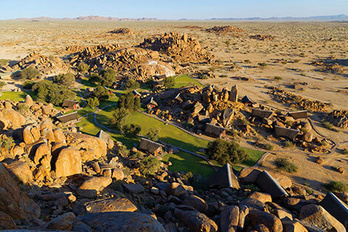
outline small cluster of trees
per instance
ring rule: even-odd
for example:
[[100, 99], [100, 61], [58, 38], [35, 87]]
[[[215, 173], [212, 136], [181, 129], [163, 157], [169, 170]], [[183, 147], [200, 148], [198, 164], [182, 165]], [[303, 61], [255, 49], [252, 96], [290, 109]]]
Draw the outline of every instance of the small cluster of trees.
[[170, 89], [174, 88], [175, 84], [175, 80], [174, 76], [169, 76], [171, 77], [166, 77], [163, 82], [163, 84], [166, 89]]
[[37, 99], [50, 103], [57, 106], [62, 103], [65, 99], [74, 99], [76, 96], [75, 92], [74, 92], [66, 86], [54, 83], [48, 80], [44, 80], [33, 84], [32, 89], [37, 95]]
[[19, 75], [21, 79], [25, 79], [29, 80], [36, 79], [40, 78], [41, 76], [40, 72], [36, 69], [32, 67], [29, 67], [21, 71]]
[[135, 97], [133, 93], [131, 92], [129, 92], [126, 94], [121, 95], [119, 99], [118, 106], [120, 108], [124, 108], [131, 111], [136, 110], [138, 110], [141, 106], [140, 98], [139, 97]]
[[113, 116], [110, 120], [110, 124], [114, 126], [115, 128], [119, 130], [124, 134], [130, 135], [131, 136], [135, 136], [141, 132], [141, 126], [136, 124], [125, 124], [125, 120], [128, 115], [129, 115], [129, 110], [128, 110], [125, 108], [118, 108], [114, 111]]
[[229, 142], [222, 139], [218, 139], [216, 140], [208, 143], [208, 146], [206, 152], [208, 155], [210, 159], [215, 160], [222, 164], [231, 163], [239, 163], [249, 158], [249, 157], [245, 150], [242, 149], [236, 141]]
[[69, 72], [65, 74], [60, 74], [54, 77], [53, 78], [53, 82], [57, 84], [62, 85], [69, 87], [73, 85], [75, 81], [75, 75]]

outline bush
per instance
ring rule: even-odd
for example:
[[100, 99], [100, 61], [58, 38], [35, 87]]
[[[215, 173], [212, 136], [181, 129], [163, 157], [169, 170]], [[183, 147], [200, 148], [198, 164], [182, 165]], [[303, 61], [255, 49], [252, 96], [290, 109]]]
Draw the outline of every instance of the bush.
[[295, 164], [289, 161], [285, 158], [277, 158], [275, 162], [276, 165], [278, 169], [291, 173], [296, 172], [298, 168]]
[[159, 131], [156, 127], [156, 129], [150, 128], [149, 132], [145, 135], [149, 138], [149, 139], [153, 141], [157, 141], [159, 138]]
[[125, 125], [121, 127], [121, 129], [122, 133], [133, 136], [135, 136], [141, 132], [141, 126], [136, 124], [132, 124], [128, 125]]
[[87, 64], [83, 62], [81, 62], [77, 67], [77, 69], [78, 71], [83, 73], [88, 71], [90, 68], [91, 67]]
[[29, 67], [25, 69], [20, 72], [20, 74], [19, 74], [21, 79], [27, 79], [29, 80], [36, 79], [40, 78], [41, 75], [39, 71], [36, 69], [32, 67]]
[[175, 84], [175, 80], [174, 76], [170, 76], [172, 77], [166, 77], [164, 80], [163, 85], [164, 85], [166, 89], [171, 89], [173, 88]]
[[290, 148], [294, 147], [294, 144], [290, 141], [285, 141], [284, 143], [284, 147]]
[[19, 103], [17, 106], [18, 113], [19, 111], [21, 114], [25, 114], [27, 113], [29, 109], [29, 105], [25, 103]]
[[268, 143], [264, 144], [263, 144], [262, 148], [266, 150], [273, 150], [274, 148], [274, 146], [272, 144]]
[[333, 192], [347, 192], [348, 190], [348, 186], [345, 184], [341, 182], [337, 181], [332, 181], [326, 184], [324, 184], [325, 188], [330, 191]]
[[139, 169], [142, 174], [146, 176], [154, 176], [156, 172], [160, 169], [161, 163], [159, 160], [153, 157], [148, 157], [150, 156], [146, 157], [140, 162], [140, 169]]
[[59, 84], [64, 85], [68, 87], [72, 85], [75, 81], [75, 76], [71, 73], [69, 72], [65, 74], [60, 74], [57, 76], [53, 77], [53, 82]]
[[248, 159], [248, 155], [245, 151], [241, 149], [238, 143], [234, 141], [232, 142], [228, 142], [224, 140], [220, 139], [208, 143], [208, 148], [207, 146], [206, 152], [210, 159], [215, 160], [224, 165], [224, 164], [229, 163], [239, 163], [246, 159]]
[[343, 155], [344, 154], [348, 154], [348, 149], [346, 148], [342, 150]]
[[23, 83], [23, 88], [26, 89], [32, 89], [32, 88], [35, 83], [34, 81], [27, 81]]
[[99, 101], [100, 100], [96, 97], [91, 97], [93, 98], [88, 98], [87, 101], [87, 106], [93, 109], [100, 104]]
[[0, 81], [0, 89], [2, 89], [2, 87], [3, 87], [7, 84], [3, 81]]
[[9, 151], [14, 145], [14, 141], [12, 137], [7, 137], [6, 135], [2, 135], [4, 136], [1, 136], [0, 143], [0, 147], [6, 149], [4, 150], [8, 150]]
[[327, 129], [333, 130], [334, 128], [333, 124], [332, 124], [329, 122], [322, 122], [322, 125]]
[[281, 80], [283, 79], [279, 76], [275, 76], [274, 79], [275, 80]]
[[139, 88], [140, 86], [139, 82], [135, 81], [137, 80], [130, 79], [132, 80], [128, 80], [126, 83], [126, 88], [127, 90], [131, 90]]
[[266, 67], [267, 65], [267, 63], [261, 62], [263, 63], [259, 63], [257, 64], [261, 67]]

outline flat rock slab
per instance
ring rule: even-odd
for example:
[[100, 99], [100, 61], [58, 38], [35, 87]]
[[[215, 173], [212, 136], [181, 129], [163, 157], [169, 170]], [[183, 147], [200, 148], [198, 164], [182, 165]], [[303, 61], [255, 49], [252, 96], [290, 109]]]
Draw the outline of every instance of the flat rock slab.
[[123, 184], [123, 185], [128, 192], [131, 193], [140, 193], [144, 191], [145, 190], [143, 186], [140, 184]]
[[89, 202], [86, 205], [86, 211], [90, 213], [111, 212], [121, 212], [119, 211], [126, 212], [133, 212], [137, 210], [137, 208], [129, 199], [125, 198], [113, 198], [109, 199], [100, 200]]

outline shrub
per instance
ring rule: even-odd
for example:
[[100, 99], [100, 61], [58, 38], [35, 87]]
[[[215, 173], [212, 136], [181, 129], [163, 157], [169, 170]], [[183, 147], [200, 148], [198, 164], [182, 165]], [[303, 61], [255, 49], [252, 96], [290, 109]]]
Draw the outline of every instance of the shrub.
[[348, 190], [348, 186], [345, 184], [339, 181], [330, 181], [329, 183], [325, 184], [324, 185], [326, 189], [332, 192], [347, 192]]
[[126, 89], [129, 90], [136, 89], [140, 87], [139, 81], [138, 83], [136, 80], [131, 79], [130, 81], [129, 79], [126, 83]]
[[322, 122], [322, 125], [327, 129], [333, 130], [334, 128], [333, 124], [332, 124], [329, 122]]
[[87, 101], [87, 106], [93, 109], [94, 108], [100, 104], [99, 101], [100, 100], [96, 97], [91, 97], [93, 98], [88, 98]]
[[156, 172], [160, 169], [161, 163], [159, 160], [153, 157], [147, 156], [149, 157], [145, 157], [140, 163], [140, 167], [139, 169], [142, 174], [146, 176], [154, 176]]
[[343, 155], [344, 154], [348, 154], [348, 149], [346, 148], [342, 150]]
[[262, 63], [258, 63], [259, 66], [262, 67], [266, 67], [267, 65], [267, 63], [263, 62]]
[[29, 80], [36, 79], [40, 78], [41, 75], [39, 71], [36, 69], [32, 67], [29, 67], [25, 69], [20, 72], [20, 74], [19, 74], [21, 79], [27, 79]]
[[58, 84], [64, 85], [69, 87], [69, 86], [73, 85], [73, 84], [75, 81], [75, 76], [71, 73], [69, 72], [65, 74], [60, 74], [57, 76], [53, 77], [53, 82], [57, 83]]
[[14, 144], [14, 141], [12, 137], [7, 137], [6, 135], [2, 135], [4, 136], [1, 136], [0, 143], [0, 147], [5, 149], [6, 150], [10, 150]]
[[231, 163], [239, 163], [248, 158], [248, 154], [243, 150], [240, 147], [238, 143], [234, 141], [232, 142], [228, 142], [224, 140], [220, 139], [208, 143], [208, 148], [207, 146], [206, 152], [208, 155], [210, 159], [215, 160], [222, 164]]
[[159, 138], [159, 131], [156, 127], [156, 129], [150, 128], [149, 132], [145, 135], [149, 138], [149, 139], [153, 141], [157, 141]]
[[174, 76], [170, 76], [172, 77], [166, 77], [164, 80], [163, 85], [164, 85], [166, 89], [171, 89], [173, 88], [175, 84], [175, 80]]
[[275, 162], [276, 165], [278, 169], [291, 173], [296, 172], [298, 168], [295, 164], [289, 161], [285, 158], [277, 158]]
[[284, 143], [284, 147], [290, 148], [294, 147], [294, 144], [290, 141], [285, 141]]
[[275, 80], [281, 80], [283, 79], [279, 76], [275, 76], [274, 79]]
[[77, 67], [77, 69], [78, 71], [83, 73], [88, 71], [90, 67], [89, 65], [83, 62], [81, 62]]
[[263, 144], [262, 148], [266, 150], [273, 150], [274, 148], [274, 146], [272, 144], [268, 143], [264, 144]]
[[0, 81], [0, 89], [2, 89], [2, 87], [3, 87], [7, 84], [3, 81]]
[[25, 114], [27, 113], [29, 109], [29, 105], [25, 103], [19, 103], [17, 106], [18, 113], [19, 111], [21, 114]]

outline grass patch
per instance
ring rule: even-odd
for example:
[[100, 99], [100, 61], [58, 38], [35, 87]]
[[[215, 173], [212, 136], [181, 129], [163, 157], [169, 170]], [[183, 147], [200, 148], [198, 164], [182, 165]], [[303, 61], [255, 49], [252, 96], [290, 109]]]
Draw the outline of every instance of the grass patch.
[[0, 95], [0, 100], [4, 100], [9, 99], [15, 101], [24, 101], [27, 94], [28, 94], [34, 98], [35, 96], [35, 95], [32, 91], [24, 92], [25, 91], [17, 92], [7, 91], [5, 92], [1, 92]]
[[175, 83], [174, 88], [179, 88], [190, 85], [194, 85], [204, 87], [204, 85], [203, 85], [198, 81], [196, 79], [192, 78], [185, 74], [186, 75], [179, 76], [176, 78], [175, 79]]
[[252, 149], [248, 148], [240, 148], [244, 150], [248, 153], [249, 157], [249, 159], [243, 161], [242, 164], [246, 165], [250, 167], [256, 164], [259, 159], [263, 156], [264, 152], [262, 151]]
[[197, 175], [198, 174], [203, 176], [206, 177], [210, 176], [215, 173], [215, 172], [212, 167], [209, 166], [207, 162], [200, 158], [184, 152], [181, 151], [177, 154], [167, 154], [163, 157], [163, 161], [168, 162], [169, 160], [172, 164], [173, 165], [169, 167], [169, 170], [177, 172], [181, 171], [188, 172], [192, 172], [192, 173]]
[[284, 158], [279, 158], [275, 160], [275, 165], [276, 165], [278, 169], [291, 173], [296, 172], [298, 168], [295, 164], [291, 162]]
[[347, 192], [348, 190], [348, 186], [345, 184], [339, 181], [332, 181], [326, 184], [324, 184], [325, 188], [330, 191], [333, 192]]

